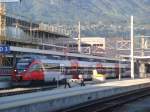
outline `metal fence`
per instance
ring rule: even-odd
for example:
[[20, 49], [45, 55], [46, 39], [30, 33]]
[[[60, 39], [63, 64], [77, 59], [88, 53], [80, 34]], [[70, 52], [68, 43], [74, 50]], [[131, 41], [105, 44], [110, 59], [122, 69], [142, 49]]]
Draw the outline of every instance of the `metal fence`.
[[10, 76], [12, 72], [13, 68], [11, 67], [0, 67], [0, 76]]
[[0, 67], [0, 81], [10, 81], [11, 80], [11, 76], [13, 68], [11, 67]]

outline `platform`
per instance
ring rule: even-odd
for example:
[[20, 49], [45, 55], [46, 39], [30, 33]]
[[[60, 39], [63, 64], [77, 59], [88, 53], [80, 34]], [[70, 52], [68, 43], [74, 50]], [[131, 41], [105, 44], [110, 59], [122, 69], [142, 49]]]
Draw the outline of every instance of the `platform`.
[[13, 96], [4, 97], [0, 98], [0, 112], [19, 112], [17, 111], [24, 112], [35, 112], [33, 111], [40, 112], [49, 112], [58, 110], [72, 106], [90, 101], [112, 96], [112, 95], [116, 95], [118, 94], [136, 90], [138, 89], [150, 87], [150, 79], [146, 78], [147, 79], [123, 80], [120, 81], [116, 80], [106, 81], [105, 83], [97, 84], [86, 84], [88, 85], [82, 87], [80, 86], [74, 86], [71, 88], [65, 88], [61, 86], [61, 87], [54, 90], [40, 92], [34, 93], [25, 94]]
[[0, 81], [0, 89], [4, 88], [8, 88], [12, 85], [10, 85], [10, 81]]

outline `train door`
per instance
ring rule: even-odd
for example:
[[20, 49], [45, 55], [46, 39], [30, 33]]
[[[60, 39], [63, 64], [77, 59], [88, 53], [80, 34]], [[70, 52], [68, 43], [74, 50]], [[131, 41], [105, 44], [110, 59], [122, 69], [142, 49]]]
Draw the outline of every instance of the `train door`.
[[61, 75], [60, 68], [60, 64], [56, 63], [45, 63], [43, 64], [44, 68], [44, 80], [45, 82], [49, 82], [58, 80], [60, 75]]
[[96, 65], [96, 69], [99, 74], [103, 74], [104, 76], [104, 68], [102, 64], [98, 63]]
[[30, 80], [43, 80], [44, 78], [43, 70], [41, 65], [37, 63], [35, 64], [34, 64], [30, 66], [28, 71], [27, 74], [27, 76], [26, 74], [24, 78]]
[[121, 69], [119, 65], [120, 64], [115, 64], [115, 70], [116, 78], [120, 77], [119, 76], [119, 69]]
[[60, 64], [60, 69], [61, 75], [60, 73], [59, 80], [60, 80], [64, 79], [66, 74], [66, 70], [64, 64]]
[[78, 78], [79, 73], [78, 72], [78, 68], [79, 64], [77, 60], [71, 60], [71, 74], [73, 79], [78, 79], [79, 77]]

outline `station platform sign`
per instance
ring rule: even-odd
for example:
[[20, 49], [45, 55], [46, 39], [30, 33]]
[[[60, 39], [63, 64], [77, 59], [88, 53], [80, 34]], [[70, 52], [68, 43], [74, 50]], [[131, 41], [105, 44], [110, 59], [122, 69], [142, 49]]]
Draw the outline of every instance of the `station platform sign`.
[[0, 45], [0, 54], [3, 54], [10, 53], [10, 46], [6, 45]]

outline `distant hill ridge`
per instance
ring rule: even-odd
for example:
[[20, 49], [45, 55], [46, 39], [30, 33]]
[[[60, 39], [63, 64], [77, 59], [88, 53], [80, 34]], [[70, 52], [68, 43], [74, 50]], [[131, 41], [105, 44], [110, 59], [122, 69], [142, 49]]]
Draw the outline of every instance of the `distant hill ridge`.
[[43, 21], [51, 23], [73, 23], [78, 21], [79, 20], [85, 22], [85, 21], [89, 22], [98, 21], [113, 21], [115, 22], [123, 20], [128, 20], [129, 16], [133, 14], [138, 19], [136, 20], [148, 21], [149, 23], [150, 15], [150, 0], [22, 0], [21, 6], [19, 3], [8, 4], [7, 8], [9, 13], [13, 13], [23, 15], [27, 17], [36, 21]]

